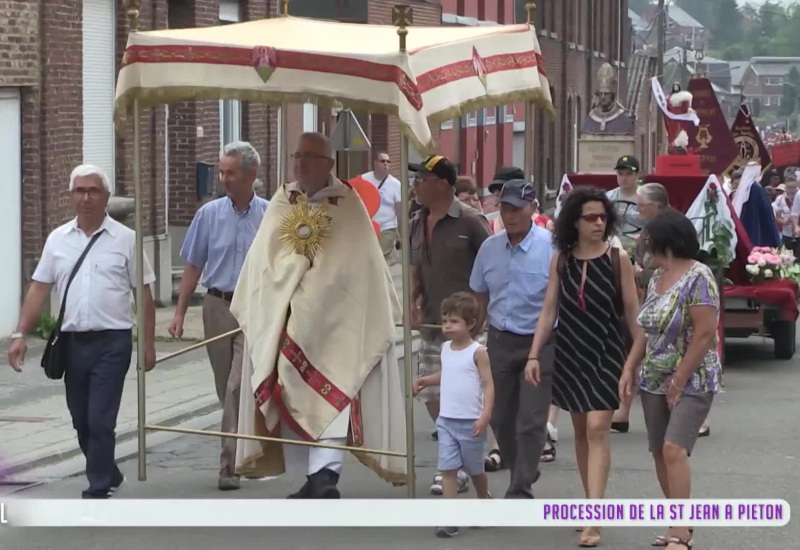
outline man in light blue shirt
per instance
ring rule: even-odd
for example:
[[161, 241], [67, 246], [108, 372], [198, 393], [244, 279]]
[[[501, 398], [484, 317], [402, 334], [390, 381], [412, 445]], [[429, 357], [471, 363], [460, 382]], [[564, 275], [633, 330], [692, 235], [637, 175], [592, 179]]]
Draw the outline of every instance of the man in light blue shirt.
[[[198, 210], [187, 233], [181, 253], [187, 263], [182, 276], [177, 307], [168, 331], [173, 337], [180, 338], [183, 333], [184, 318], [190, 298], [202, 276], [202, 284], [207, 290], [203, 305], [203, 318], [205, 339], [212, 338], [240, 327], [230, 311], [230, 304], [245, 258], [259, 228], [268, 204], [267, 200], [256, 195], [253, 186], [260, 164], [260, 156], [248, 142], [233, 142], [226, 146], [220, 159], [220, 178], [226, 189], [228, 195], [209, 202]], [[238, 428], [238, 416], [244, 337], [240, 334], [209, 344], [207, 350], [214, 375], [217, 394], [223, 409], [222, 432], [236, 433]], [[220, 490], [239, 489], [239, 479], [235, 472], [236, 438], [222, 438], [222, 445], [220, 476], [218, 486]]]
[[519, 179], [506, 182], [500, 194], [500, 214], [506, 230], [491, 237], [483, 243], [476, 258], [470, 280], [470, 287], [488, 307], [489, 335], [487, 344], [496, 394], [496, 399], [491, 423], [497, 438], [503, 462], [511, 469], [510, 484], [505, 498], [533, 498], [531, 487], [539, 477], [538, 464], [546, 439], [547, 414], [551, 400], [554, 351], [552, 343], [546, 345], [539, 360], [542, 368], [542, 380], [536, 387], [525, 382], [524, 373], [536, 326], [543, 304], [549, 280], [549, 268], [553, 254], [552, 237], [550, 232], [533, 224], [535, 192], [532, 184]]

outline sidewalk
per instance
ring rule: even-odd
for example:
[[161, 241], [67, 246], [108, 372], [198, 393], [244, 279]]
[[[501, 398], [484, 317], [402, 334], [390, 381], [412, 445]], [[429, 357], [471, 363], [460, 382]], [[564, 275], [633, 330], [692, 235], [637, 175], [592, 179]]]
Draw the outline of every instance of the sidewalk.
[[[16, 373], [8, 366], [4, 349], [0, 362], [0, 477], [17, 478], [21, 472], [71, 458], [80, 453], [65, 398], [62, 380], [53, 381], [46, 378], [39, 366], [44, 343], [31, 338], [28, 355], [21, 373]], [[148, 424], [176, 425], [193, 417], [219, 409], [212, 373], [205, 350], [201, 348], [158, 365], [146, 377], [146, 415]], [[174, 314], [174, 307], [156, 309], [156, 357], [162, 357], [203, 339], [202, 308], [194, 305], [186, 313], [183, 341], [176, 341], [169, 336], [167, 328]], [[117, 442], [136, 437], [138, 421], [136, 358], [134, 347], [134, 356], [126, 380], [117, 426]], [[402, 329], [397, 328], [395, 332], [398, 360], [403, 356]], [[419, 348], [415, 337], [414, 351]]]

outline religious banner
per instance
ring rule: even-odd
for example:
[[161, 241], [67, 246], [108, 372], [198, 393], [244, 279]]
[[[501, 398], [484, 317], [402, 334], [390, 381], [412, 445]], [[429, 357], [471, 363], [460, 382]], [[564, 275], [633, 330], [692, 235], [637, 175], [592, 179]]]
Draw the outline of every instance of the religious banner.
[[689, 134], [689, 148], [701, 157], [701, 170], [704, 175], [712, 174], [719, 175], [727, 172], [733, 168], [738, 155], [738, 149], [717, 98], [712, 88], [711, 82], [706, 78], [694, 78], [689, 81], [688, 89], [693, 97], [692, 107], [697, 114], [700, 122], [696, 130]]
[[748, 105], [743, 103], [732, 126], [731, 131], [737, 146], [738, 155], [735, 161], [735, 169], [742, 168], [752, 161], [757, 162], [761, 165], [762, 170], [767, 168], [772, 161], [769, 150], [764, 144], [752, 118], [750, 110]]

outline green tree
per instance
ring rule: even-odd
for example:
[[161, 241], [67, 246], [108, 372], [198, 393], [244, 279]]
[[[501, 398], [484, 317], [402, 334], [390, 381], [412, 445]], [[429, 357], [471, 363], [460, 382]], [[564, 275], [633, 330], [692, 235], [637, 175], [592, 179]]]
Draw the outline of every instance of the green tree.
[[785, 79], [782, 99], [779, 111], [779, 116], [787, 117], [796, 111], [798, 94], [800, 93], [800, 71], [798, 71], [797, 67], [793, 66]]
[[791, 57], [800, 55], [800, 18], [800, 2], [788, 7], [785, 13], [785, 18], [778, 20], [778, 27], [771, 43], [770, 55], [787, 57]]
[[737, 4], [736, 0], [717, 0], [714, 11], [714, 21], [711, 27], [710, 47], [717, 51], [722, 51], [727, 47], [741, 41], [742, 35], [742, 15]]

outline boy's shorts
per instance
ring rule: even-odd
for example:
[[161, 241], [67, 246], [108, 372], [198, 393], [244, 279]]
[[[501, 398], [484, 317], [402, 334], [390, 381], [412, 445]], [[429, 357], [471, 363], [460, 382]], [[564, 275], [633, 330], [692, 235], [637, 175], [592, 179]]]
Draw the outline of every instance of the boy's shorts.
[[475, 420], [444, 418], [440, 416], [436, 422], [438, 437], [438, 470], [443, 471], [451, 471], [463, 469], [471, 476], [485, 474], [484, 457], [485, 430], [481, 436], [475, 437], [472, 432]]

